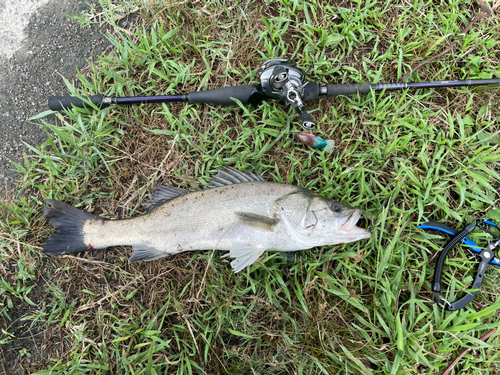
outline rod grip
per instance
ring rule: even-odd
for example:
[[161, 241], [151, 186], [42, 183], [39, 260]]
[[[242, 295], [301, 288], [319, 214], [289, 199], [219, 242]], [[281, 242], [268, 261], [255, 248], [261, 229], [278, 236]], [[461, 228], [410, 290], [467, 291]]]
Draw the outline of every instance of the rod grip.
[[187, 95], [188, 102], [191, 104], [199, 103], [225, 105], [233, 105], [237, 103], [230, 98], [232, 97], [238, 99], [243, 104], [247, 104], [251, 98], [252, 94], [256, 91], [256, 87], [252, 85], [243, 85], [239, 86], [234, 86], [226, 87], [203, 91], [192, 92]]
[[314, 101], [318, 99], [320, 91], [320, 88], [318, 83], [308, 82], [305, 86], [303, 90], [303, 97], [304, 101]]
[[[73, 106], [81, 108], [88, 108], [91, 106], [83, 100], [77, 97], [67, 96], [51, 96], [48, 101], [48, 105], [51, 110], [56, 111], [60, 111], [64, 109], [71, 109]], [[91, 102], [97, 106], [101, 105], [104, 97], [101, 95], [96, 95], [88, 97], [82, 97]]]
[[357, 93], [362, 94], [367, 94], [370, 92], [371, 84], [369, 83], [364, 83], [362, 84], [329, 84], [325, 87], [327, 87], [327, 91], [326, 96], [331, 97], [331, 96], [350, 95], [356, 95]]

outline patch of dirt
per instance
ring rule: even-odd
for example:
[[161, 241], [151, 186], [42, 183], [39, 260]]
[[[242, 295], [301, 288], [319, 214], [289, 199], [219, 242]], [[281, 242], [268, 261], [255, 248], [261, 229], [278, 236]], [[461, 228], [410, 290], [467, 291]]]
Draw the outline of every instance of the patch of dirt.
[[[54, 330], [42, 319], [36, 321], [32, 318], [43, 309], [44, 302], [48, 297], [45, 287], [45, 281], [41, 278], [29, 294], [30, 299], [35, 305], [32, 306], [20, 299], [12, 298], [13, 308], [8, 310], [9, 319], [4, 315], [0, 316], [0, 327], [14, 336], [11, 341], [6, 344], [0, 346], [0, 375], [21, 375], [30, 374], [40, 370], [48, 368], [52, 363], [47, 360], [52, 357], [57, 357], [61, 355], [58, 351], [62, 350], [65, 346], [65, 339], [61, 328]], [[5, 339], [3, 332], [0, 338]]]

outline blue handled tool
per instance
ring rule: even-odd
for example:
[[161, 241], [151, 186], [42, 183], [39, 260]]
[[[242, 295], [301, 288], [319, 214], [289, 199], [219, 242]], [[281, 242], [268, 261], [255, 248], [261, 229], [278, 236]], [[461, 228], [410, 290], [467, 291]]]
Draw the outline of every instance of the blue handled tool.
[[[422, 229], [439, 231], [446, 234], [450, 235], [451, 237], [455, 236], [459, 233], [458, 230], [443, 224], [430, 221], [430, 222], [419, 224], [418, 227]], [[463, 245], [467, 246], [470, 251], [478, 255], [479, 255], [483, 248], [480, 247], [471, 240], [466, 237], [464, 237], [461, 241]], [[489, 264], [500, 266], [500, 259], [495, 257], [490, 260]], [[484, 220], [485, 224], [491, 225], [496, 227], [497, 225], [489, 221]]]
[[[500, 244], [500, 236], [488, 229], [488, 226], [497, 227], [497, 225], [491, 221], [480, 219], [475, 219], [472, 223], [468, 224], [461, 232], [455, 229], [440, 223], [430, 222], [417, 225], [420, 229], [433, 230], [445, 233], [452, 237], [450, 241], [445, 245], [436, 264], [432, 287], [433, 293], [432, 300], [441, 307], [447, 306], [448, 310], [452, 311], [460, 309], [464, 307], [473, 300], [480, 288], [486, 267], [489, 264], [500, 266], [500, 260], [494, 256], [493, 250]], [[477, 289], [477, 291], [466, 293], [466, 295], [453, 303], [448, 302], [444, 298], [440, 296], [442, 270], [446, 256], [453, 246], [461, 241], [468, 249], [479, 257], [481, 261], [478, 267], [478, 272], [472, 286], [472, 289]], [[494, 240], [483, 249], [465, 236], [469, 235], [476, 227], [478, 227], [493, 236]]]

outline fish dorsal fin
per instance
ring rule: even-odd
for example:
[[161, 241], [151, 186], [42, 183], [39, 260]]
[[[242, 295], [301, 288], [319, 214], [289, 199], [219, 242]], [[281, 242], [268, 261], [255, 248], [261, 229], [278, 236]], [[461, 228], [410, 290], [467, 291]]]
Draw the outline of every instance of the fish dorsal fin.
[[154, 188], [154, 192], [149, 196], [150, 200], [146, 203], [147, 207], [145, 209], [145, 213], [147, 214], [170, 200], [189, 192], [189, 190], [174, 187], [166, 186], [159, 186]]
[[259, 230], [272, 232], [275, 226], [279, 221], [279, 220], [256, 214], [252, 213], [244, 212], [235, 212], [236, 217], [240, 223], [251, 228]]
[[218, 169], [218, 172], [210, 181], [208, 188], [214, 188], [229, 185], [249, 182], [256, 181], [266, 181], [261, 177], [251, 172], [243, 172], [236, 169], [232, 167], [225, 166]]

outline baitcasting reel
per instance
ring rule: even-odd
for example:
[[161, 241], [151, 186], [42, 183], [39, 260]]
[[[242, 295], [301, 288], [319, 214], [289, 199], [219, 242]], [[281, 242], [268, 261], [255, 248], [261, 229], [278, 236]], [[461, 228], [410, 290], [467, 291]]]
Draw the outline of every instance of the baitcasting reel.
[[296, 63], [291, 60], [285, 59], [273, 59], [264, 63], [258, 71], [260, 77], [261, 89], [264, 95], [270, 98], [279, 99], [285, 101], [285, 109], [289, 104], [297, 111], [301, 119], [303, 127], [308, 130], [312, 130], [316, 127], [316, 123], [312, 119], [305, 109], [304, 100], [305, 89], [308, 83], [304, 83], [305, 73], [301, 68], [297, 67]]

